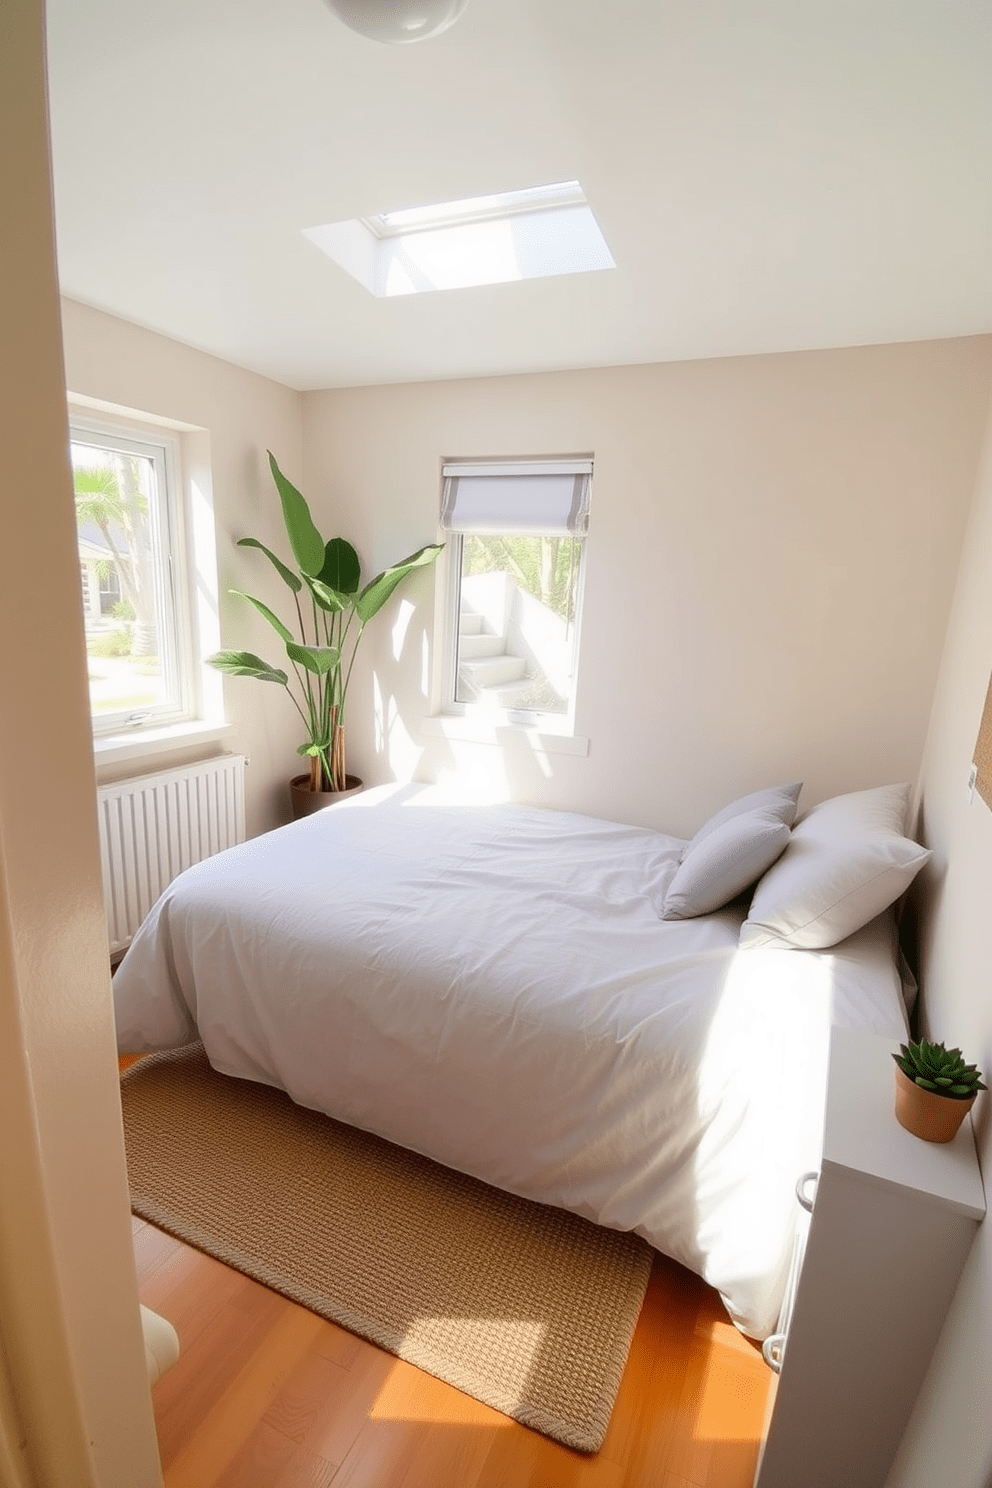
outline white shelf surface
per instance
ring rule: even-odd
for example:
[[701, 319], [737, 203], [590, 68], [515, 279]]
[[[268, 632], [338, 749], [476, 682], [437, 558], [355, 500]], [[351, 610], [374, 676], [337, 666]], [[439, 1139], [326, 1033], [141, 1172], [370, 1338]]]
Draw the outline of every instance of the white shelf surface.
[[893, 1055], [899, 1044], [890, 1038], [834, 1027], [831, 1039], [831, 1098], [828, 1103], [823, 1150], [823, 1164], [840, 1167], [887, 1188], [902, 1191], [926, 1202], [936, 1203], [971, 1219], [982, 1220], [986, 1211], [985, 1193], [978, 1164], [971, 1115], [967, 1115], [952, 1143], [932, 1144], [914, 1136], [899, 1124], [894, 1113], [895, 1084]]

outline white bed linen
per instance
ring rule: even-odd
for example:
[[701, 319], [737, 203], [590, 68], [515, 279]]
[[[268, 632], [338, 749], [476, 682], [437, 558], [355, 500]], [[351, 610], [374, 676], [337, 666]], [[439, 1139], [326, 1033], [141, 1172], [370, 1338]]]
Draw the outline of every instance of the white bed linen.
[[829, 1029], [835, 1023], [904, 1038], [905, 1022], [888, 916], [828, 952], [737, 949], [741, 915], [730, 909], [696, 920], [664, 922], [657, 915], [684, 843], [678, 838], [575, 815], [508, 805], [466, 807], [425, 786], [376, 789], [200, 863], [174, 881], [150, 913], [113, 980], [121, 1052], [179, 1045], [199, 1033], [213, 1066], [225, 1073], [281, 1086], [303, 1106], [315, 1107], [518, 1194], [565, 1207], [607, 1226], [637, 1232], [718, 1287], [736, 1324], [757, 1338], [775, 1327], [792, 1244], [796, 1177], [819, 1164]]

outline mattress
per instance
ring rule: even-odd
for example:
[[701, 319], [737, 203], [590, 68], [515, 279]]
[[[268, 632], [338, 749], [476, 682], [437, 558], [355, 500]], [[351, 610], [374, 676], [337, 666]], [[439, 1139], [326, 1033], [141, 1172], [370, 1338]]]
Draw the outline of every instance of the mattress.
[[177, 878], [154, 906], [113, 979], [120, 1052], [176, 1046], [198, 1035], [218, 1071], [282, 1087], [296, 1100], [522, 1196], [567, 1208], [603, 1225], [636, 1232], [716, 1286], [737, 1326], [758, 1339], [775, 1329], [793, 1243], [796, 1179], [820, 1158], [830, 1028], [836, 1024], [904, 1038], [905, 1018], [888, 914], [829, 951], [742, 950], [736, 945], [743, 912], [732, 908], [693, 921], [662, 921], [657, 914], [684, 843], [665, 834], [595, 819], [507, 804], [468, 806], [425, 786], [380, 787], [206, 860]]

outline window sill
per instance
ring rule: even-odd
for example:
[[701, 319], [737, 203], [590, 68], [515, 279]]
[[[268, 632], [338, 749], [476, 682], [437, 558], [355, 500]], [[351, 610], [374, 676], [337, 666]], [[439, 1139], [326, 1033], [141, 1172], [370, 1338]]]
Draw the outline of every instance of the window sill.
[[501, 746], [508, 743], [528, 745], [534, 752], [580, 756], [588, 756], [590, 739], [565, 732], [558, 732], [548, 728], [505, 721], [485, 720], [478, 717], [455, 715], [433, 715], [422, 720], [423, 732], [430, 737], [443, 737], [451, 740]]
[[129, 730], [118, 734], [94, 736], [93, 748], [96, 765], [111, 764], [163, 754], [191, 745], [195, 745], [224, 737], [235, 729], [235, 724], [195, 721], [138, 730]]

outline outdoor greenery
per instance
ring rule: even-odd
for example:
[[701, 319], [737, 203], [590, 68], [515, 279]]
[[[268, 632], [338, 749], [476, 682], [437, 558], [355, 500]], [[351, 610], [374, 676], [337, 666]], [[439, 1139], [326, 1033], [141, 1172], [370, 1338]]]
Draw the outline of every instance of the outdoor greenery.
[[892, 1056], [905, 1075], [919, 1086], [933, 1093], [959, 1100], [969, 1099], [979, 1091], [988, 1089], [982, 1082], [981, 1073], [974, 1064], [965, 1064], [959, 1047], [948, 1051], [943, 1043], [929, 1043], [922, 1040], [918, 1043], [901, 1044], [899, 1053]]
[[357, 649], [366, 626], [411, 571], [434, 562], [442, 547], [427, 545], [362, 586], [360, 561], [354, 548], [342, 537], [324, 541], [314, 524], [306, 499], [285, 477], [269, 451], [269, 466], [280, 498], [286, 532], [296, 564], [295, 571], [255, 538], [242, 538], [237, 545], [261, 550], [293, 594], [296, 614], [296, 634], [260, 599], [239, 591], [231, 591], [251, 604], [267, 621], [281, 638], [293, 676], [247, 651], [225, 650], [208, 659], [212, 665], [231, 676], [247, 676], [285, 687], [304, 724], [305, 738], [297, 753], [310, 758], [312, 790], [342, 790], [346, 788], [344, 727], [347, 694]]
[[468, 576], [499, 571], [509, 572], [519, 586], [568, 622], [575, 620], [575, 595], [581, 540], [572, 537], [492, 536], [471, 535], [465, 538], [463, 546], [463, 573]]
[[[98, 529], [112, 558], [101, 560], [101, 567], [113, 564], [121, 585], [120, 607], [127, 606], [126, 615], [135, 624], [129, 647], [136, 654], [148, 654], [156, 649], [156, 625], [155, 594], [148, 498], [140, 489], [139, 456], [93, 449], [93, 455], [101, 457], [89, 463], [74, 460], [74, 481], [77, 527], [92, 522]], [[115, 651], [107, 654], [122, 655], [128, 653]]]
[[87, 653], [90, 657], [101, 658], [123, 658], [131, 656], [132, 644], [132, 636], [130, 628], [126, 626], [120, 626], [87, 639]]

